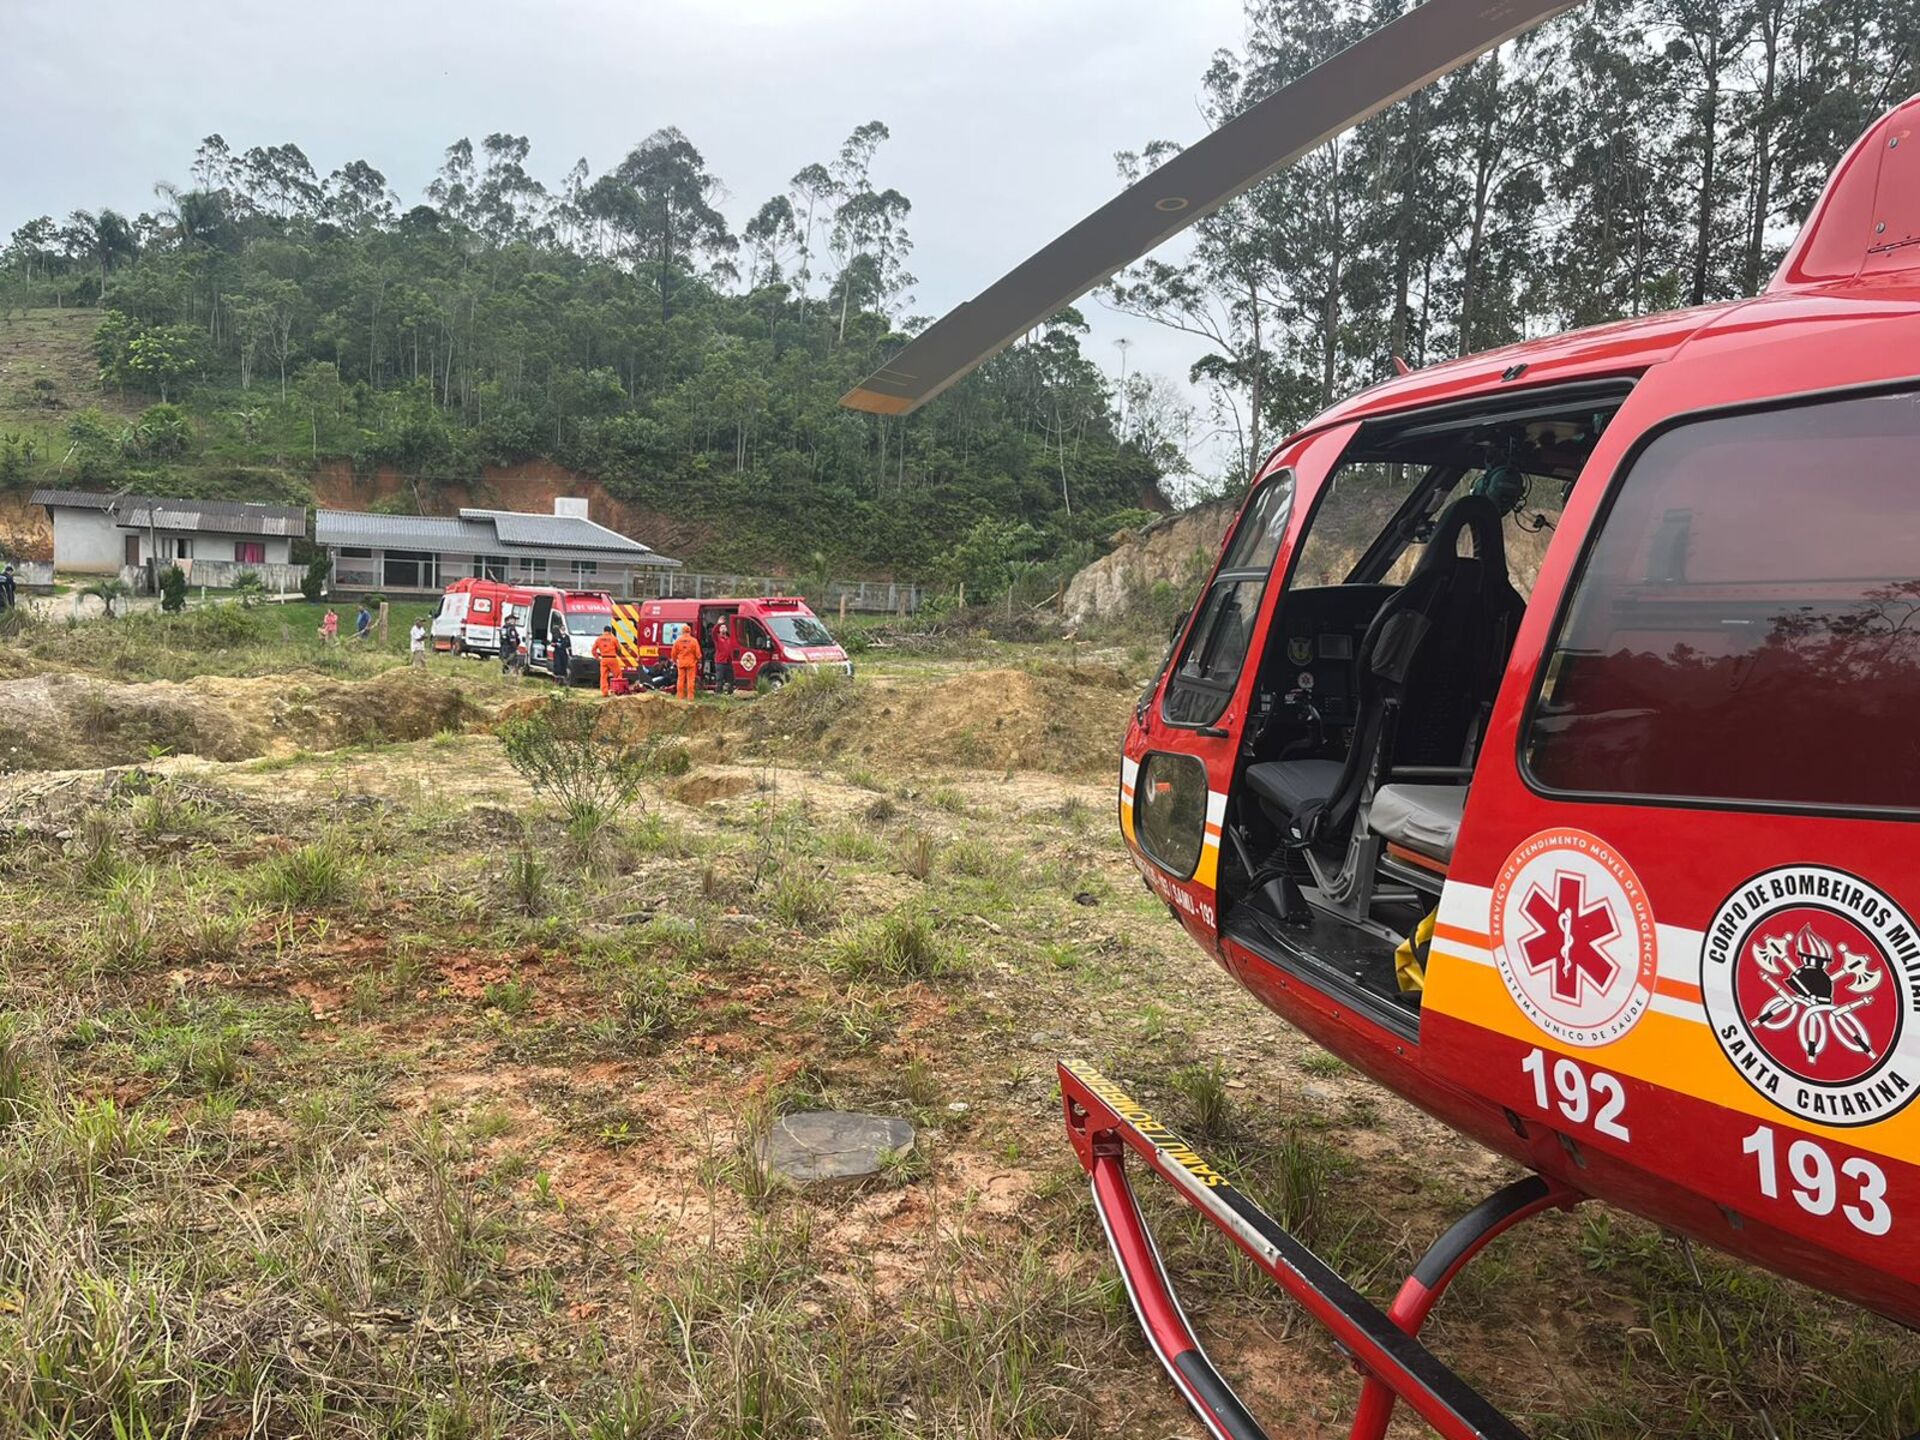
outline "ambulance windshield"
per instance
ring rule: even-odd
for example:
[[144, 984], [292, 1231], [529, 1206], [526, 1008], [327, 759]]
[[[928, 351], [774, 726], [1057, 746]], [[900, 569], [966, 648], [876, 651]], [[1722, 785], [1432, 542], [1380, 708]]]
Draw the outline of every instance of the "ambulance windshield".
[[788, 645], [803, 647], [833, 646], [835, 642], [829, 632], [814, 617], [795, 615], [773, 615], [765, 617], [767, 625], [780, 640]]
[[601, 634], [612, 622], [611, 614], [604, 611], [588, 613], [568, 612], [565, 617], [567, 626], [572, 636], [593, 638]]

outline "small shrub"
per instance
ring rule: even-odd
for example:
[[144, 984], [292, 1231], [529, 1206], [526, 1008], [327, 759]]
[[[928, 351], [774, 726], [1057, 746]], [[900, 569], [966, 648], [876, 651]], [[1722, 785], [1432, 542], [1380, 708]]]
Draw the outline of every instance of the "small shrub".
[[184, 571], [177, 565], [171, 565], [161, 572], [159, 578], [161, 605], [163, 612], [171, 614], [179, 613], [185, 609], [187, 594], [187, 579]]
[[191, 426], [185, 414], [178, 406], [168, 403], [160, 403], [147, 407], [127, 438], [136, 458], [157, 458], [182, 455], [190, 448], [193, 436]]
[[684, 750], [675, 743], [676, 736], [651, 736], [635, 745], [601, 728], [601, 712], [592, 704], [572, 703], [556, 693], [536, 710], [509, 720], [497, 732], [509, 762], [538, 794], [558, 804], [566, 815], [570, 834], [577, 844], [590, 844], [618, 814], [640, 803], [645, 782], [663, 773], [669, 750], [684, 762]]
[[231, 590], [243, 609], [251, 609], [263, 602], [267, 593], [264, 581], [258, 572], [250, 568], [239, 571], [232, 582]]
[[521, 1015], [530, 1007], [533, 996], [533, 983], [514, 975], [501, 981], [488, 983], [484, 986], [483, 997], [486, 1005], [508, 1015]]
[[924, 881], [929, 878], [933, 867], [934, 848], [931, 838], [924, 833], [915, 832], [902, 838], [900, 845], [900, 869], [914, 879]]
[[117, 577], [110, 577], [92, 582], [81, 589], [80, 595], [101, 599], [107, 619], [116, 615], [115, 604], [132, 593], [129, 584]]
[[328, 555], [323, 552], [315, 555], [309, 562], [300, 584], [301, 595], [309, 602], [317, 602], [322, 598], [331, 573], [331, 563]]
[[510, 904], [522, 914], [532, 916], [537, 913], [542, 903], [547, 873], [546, 867], [530, 847], [525, 847], [509, 858], [506, 879], [506, 891]]
[[681, 979], [673, 969], [659, 965], [639, 965], [623, 971], [615, 989], [616, 1011], [621, 1032], [628, 1038], [656, 1041], [669, 1037], [684, 1020], [685, 1000]]

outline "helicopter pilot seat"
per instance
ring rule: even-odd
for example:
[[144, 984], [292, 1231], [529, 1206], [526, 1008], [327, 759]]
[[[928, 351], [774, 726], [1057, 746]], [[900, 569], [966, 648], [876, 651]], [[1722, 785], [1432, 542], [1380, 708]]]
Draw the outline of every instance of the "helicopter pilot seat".
[[[1400, 766], [1458, 773], [1458, 785], [1386, 784], [1375, 798], [1369, 828], [1393, 827], [1386, 837], [1443, 863], [1451, 854], [1475, 747], [1499, 683], [1525, 602], [1508, 580], [1500, 509], [1486, 496], [1467, 493], [1448, 505], [1408, 580], [1385, 601], [1368, 627], [1357, 656], [1356, 723], [1345, 760], [1322, 758], [1279, 759], [1249, 766], [1245, 779], [1282, 831], [1286, 848], [1301, 849], [1345, 834], [1372, 788]], [[1472, 533], [1472, 555], [1459, 554], [1461, 532]]]

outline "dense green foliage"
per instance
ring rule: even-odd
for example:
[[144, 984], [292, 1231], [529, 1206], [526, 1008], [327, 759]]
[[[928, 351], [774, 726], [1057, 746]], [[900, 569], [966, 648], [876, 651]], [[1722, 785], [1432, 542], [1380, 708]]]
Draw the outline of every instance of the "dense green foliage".
[[528, 141], [504, 134], [453, 144], [424, 204], [405, 209], [372, 166], [357, 161], [321, 180], [292, 144], [235, 153], [216, 135], [199, 147], [189, 187], [161, 187], [162, 208], [130, 222], [107, 210], [22, 226], [0, 260], [0, 285], [11, 304], [99, 305], [94, 351], [102, 384], [121, 395], [159, 400], [128, 426], [84, 409], [8, 473], [16, 485], [58, 469], [65, 483], [138, 483], [210, 493], [268, 489], [258, 467], [297, 471], [325, 457], [349, 457], [361, 471], [390, 466], [410, 478], [405, 504], [436, 509], [435, 485], [473, 480], [484, 466], [547, 456], [601, 479], [617, 497], [704, 523], [696, 562], [799, 570], [815, 563], [929, 573], [986, 517], [1030, 528], [1047, 556], [1087, 551], [1113, 512], [1155, 502], [1159, 464], [1142, 446], [1121, 443], [1105, 379], [1080, 353], [1072, 313], [933, 407], [905, 421], [843, 412], [837, 398], [903, 340], [895, 320], [906, 300], [907, 199], [869, 178], [885, 126], [863, 125], [830, 163], [806, 166], [735, 235], [714, 204], [718, 183], [684, 135], [663, 129], [597, 179], [580, 163], [553, 192], [527, 172]]
[[[1192, 251], [1150, 261], [1122, 275], [1111, 291], [1122, 307], [1207, 338], [1214, 350], [1194, 371], [1213, 394], [1216, 422], [1251, 457], [1334, 399], [1390, 375], [1393, 354], [1418, 366], [1540, 334], [1758, 292], [1843, 152], [1882, 111], [1920, 89], [1920, 11], [1878, 0], [1588, 0], [1533, 33], [1403, 101], [1247, 192], [1200, 225]], [[1247, 0], [1248, 42], [1218, 54], [1203, 80], [1205, 109], [1216, 123], [1239, 113], [1407, 6], [1400, 0]], [[1159, 142], [1120, 160], [1127, 173], [1160, 161], [1174, 147]]]

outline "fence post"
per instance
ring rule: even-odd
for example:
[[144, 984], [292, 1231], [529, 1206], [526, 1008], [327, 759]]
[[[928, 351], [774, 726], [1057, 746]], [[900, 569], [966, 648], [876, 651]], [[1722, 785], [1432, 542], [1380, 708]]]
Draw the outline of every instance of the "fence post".
[[846, 591], [842, 590], [839, 597], [839, 619], [843, 624], [847, 620], [849, 595]]
[[383, 599], [380, 604], [378, 618], [378, 642], [382, 649], [386, 648], [388, 639], [389, 603]]

